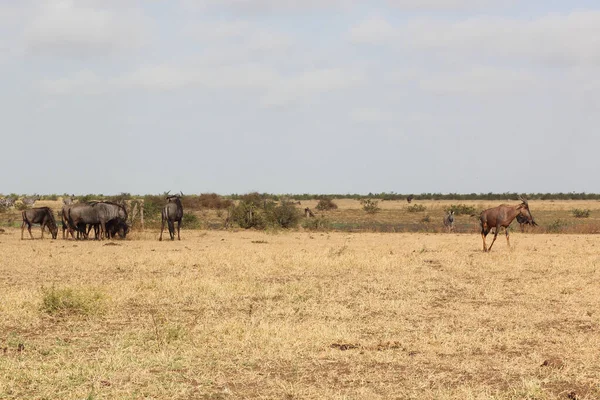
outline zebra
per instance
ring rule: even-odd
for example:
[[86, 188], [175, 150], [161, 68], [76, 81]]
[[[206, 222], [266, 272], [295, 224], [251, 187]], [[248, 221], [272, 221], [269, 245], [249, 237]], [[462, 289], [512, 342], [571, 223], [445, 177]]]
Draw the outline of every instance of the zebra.
[[33, 207], [36, 201], [40, 199], [40, 196], [38, 195], [33, 195], [35, 196], [25, 197], [22, 200], [22, 201], [25, 206], [29, 208]]
[[8, 208], [13, 207], [16, 200], [16, 198], [12, 197], [6, 197], [8, 198], [0, 199], [0, 207], [3, 207]]
[[453, 232], [454, 230], [454, 210], [449, 210], [444, 217], [443, 222], [444, 225], [448, 231], [449, 232]]
[[62, 199], [64, 205], [71, 205], [73, 204], [75, 199], [73, 193], [72, 195], [68, 197], [64, 197], [63, 200]]

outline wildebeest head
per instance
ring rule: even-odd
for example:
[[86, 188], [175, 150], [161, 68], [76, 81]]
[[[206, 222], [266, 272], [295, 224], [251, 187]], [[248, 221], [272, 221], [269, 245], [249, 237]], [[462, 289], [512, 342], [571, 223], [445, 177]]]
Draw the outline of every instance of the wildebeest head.
[[534, 219], [529, 209], [529, 207], [528, 202], [526, 198], [520, 196], [519, 199], [522, 203], [518, 206], [519, 212], [520, 217], [521, 215], [521, 219], [526, 219], [527, 223], [533, 225], [533, 226], [537, 226], [537, 224]]

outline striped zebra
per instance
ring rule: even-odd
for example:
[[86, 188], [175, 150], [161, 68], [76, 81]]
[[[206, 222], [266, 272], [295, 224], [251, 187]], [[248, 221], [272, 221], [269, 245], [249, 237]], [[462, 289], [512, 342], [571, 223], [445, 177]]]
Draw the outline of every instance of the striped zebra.
[[455, 211], [451, 210], [445, 214], [443, 221], [444, 226], [445, 226], [448, 232], [453, 232], [454, 230], [454, 212]]
[[38, 195], [33, 195], [35, 196], [25, 197], [22, 200], [22, 201], [25, 206], [29, 208], [33, 207], [36, 201], [40, 199], [40, 196]]
[[0, 207], [3, 207], [8, 208], [13, 207], [16, 200], [16, 198], [12, 197], [8, 197], [6, 198], [0, 199]]

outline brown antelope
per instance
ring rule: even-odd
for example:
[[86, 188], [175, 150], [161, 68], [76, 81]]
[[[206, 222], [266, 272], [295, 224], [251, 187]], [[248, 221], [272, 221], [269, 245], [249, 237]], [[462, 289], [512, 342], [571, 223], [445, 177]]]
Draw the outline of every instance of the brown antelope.
[[[509, 226], [515, 218], [519, 215], [523, 216], [531, 225], [537, 225], [534, 220], [530, 212], [527, 200], [519, 196], [520, 204], [513, 206], [503, 204], [499, 206], [485, 210], [480, 215], [481, 232], [483, 243], [483, 248], [484, 252], [490, 251], [496, 239], [501, 227], [505, 228], [506, 237], [508, 246], [510, 247], [509, 234]], [[495, 230], [493, 240], [488, 249], [486, 246], [486, 236], [493, 227]]]
[[406, 202], [410, 204], [412, 201], [414, 197], [414, 195], [410, 194], [412, 195], [407, 196], [406, 200], [408, 201]]
[[306, 218], [315, 217], [314, 213], [309, 209], [311, 208], [306, 207], [304, 211], [305, 211], [305, 216]]
[[443, 223], [449, 233], [454, 231], [454, 210], [449, 210], [444, 217], [443, 222]]

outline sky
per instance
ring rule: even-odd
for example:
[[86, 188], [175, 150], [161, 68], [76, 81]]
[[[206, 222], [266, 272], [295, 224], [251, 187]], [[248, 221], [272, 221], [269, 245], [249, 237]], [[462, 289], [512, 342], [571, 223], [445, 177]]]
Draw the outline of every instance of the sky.
[[188, 193], [376, 193], [599, 192], [600, 115], [600, 3], [589, 0], [301, 0], [0, 0], [0, 144], [2, 164], [0, 193], [148, 194], [168, 191]]

